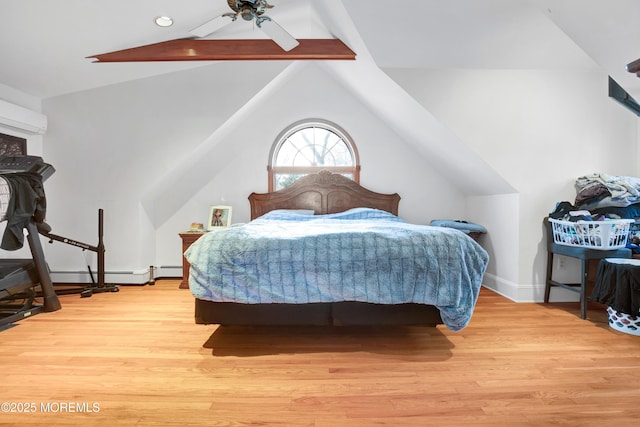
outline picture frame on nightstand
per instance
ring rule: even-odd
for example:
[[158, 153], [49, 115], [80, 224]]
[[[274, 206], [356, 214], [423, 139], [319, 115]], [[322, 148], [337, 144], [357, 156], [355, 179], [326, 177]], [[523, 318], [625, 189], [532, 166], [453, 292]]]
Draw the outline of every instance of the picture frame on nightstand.
[[216, 206], [211, 206], [207, 223], [207, 231], [214, 231], [222, 229], [230, 226], [231, 222], [232, 212], [232, 207], [225, 205], [214, 205]]

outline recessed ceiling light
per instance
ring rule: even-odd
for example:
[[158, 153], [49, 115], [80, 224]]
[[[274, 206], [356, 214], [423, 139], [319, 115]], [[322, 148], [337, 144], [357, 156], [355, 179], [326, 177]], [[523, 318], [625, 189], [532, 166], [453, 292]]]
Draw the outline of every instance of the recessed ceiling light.
[[173, 23], [173, 19], [167, 16], [159, 16], [155, 18], [155, 22], [158, 26], [163, 27], [167, 27], [171, 26]]

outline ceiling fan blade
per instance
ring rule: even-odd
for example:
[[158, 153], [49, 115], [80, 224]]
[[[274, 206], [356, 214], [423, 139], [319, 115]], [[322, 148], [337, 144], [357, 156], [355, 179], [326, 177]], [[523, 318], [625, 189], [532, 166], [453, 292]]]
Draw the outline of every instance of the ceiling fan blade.
[[267, 35], [285, 51], [289, 51], [299, 45], [299, 42], [278, 24], [269, 17], [261, 22], [259, 26], [263, 32]]
[[200, 38], [205, 37], [215, 32], [229, 24], [233, 21], [233, 17], [228, 14], [224, 14], [213, 19], [189, 31], [189, 33], [195, 36]]
[[236, 12], [239, 12], [240, 10], [240, 8], [239, 8], [236, 0], [227, 0], [228, 4], [229, 7]]

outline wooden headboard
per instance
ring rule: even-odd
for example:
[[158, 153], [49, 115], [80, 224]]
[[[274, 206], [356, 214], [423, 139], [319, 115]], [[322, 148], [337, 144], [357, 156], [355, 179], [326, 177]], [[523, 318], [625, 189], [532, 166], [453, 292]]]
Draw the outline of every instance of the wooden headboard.
[[314, 210], [316, 214], [323, 214], [340, 212], [357, 207], [365, 207], [379, 209], [398, 215], [398, 208], [400, 197], [397, 193], [391, 194], [376, 193], [361, 186], [354, 181], [339, 174], [334, 174], [329, 171], [322, 171], [317, 174], [311, 174], [300, 178], [287, 188], [271, 193], [252, 193], [249, 197], [252, 220], [270, 211], [277, 209], [309, 209]]

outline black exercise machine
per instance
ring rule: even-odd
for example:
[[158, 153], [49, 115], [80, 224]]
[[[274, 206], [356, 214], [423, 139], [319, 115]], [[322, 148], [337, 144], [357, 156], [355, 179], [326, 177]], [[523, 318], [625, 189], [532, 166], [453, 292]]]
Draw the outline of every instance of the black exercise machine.
[[[26, 227], [28, 234], [27, 238], [33, 259], [0, 259], [0, 301], [0, 326], [9, 324], [42, 312], [50, 312], [59, 310], [61, 305], [53, 287], [46, 264], [43, 251], [40, 242], [36, 225], [30, 222]], [[35, 303], [38, 287], [43, 299], [43, 303]]]
[[40, 230], [40, 234], [50, 239], [49, 243], [56, 241], [64, 243], [79, 248], [97, 253], [97, 283], [94, 277], [90, 266], [87, 266], [91, 280], [91, 284], [65, 284], [63, 288], [56, 288], [57, 294], [79, 293], [83, 297], [90, 297], [93, 293], [110, 292], [119, 292], [118, 285], [110, 285], [105, 283], [105, 249], [103, 241], [103, 230], [104, 226], [103, 219], [104, 214], [103, 209], [98, 209], [98, 242], [97, 246], [91, 245], [51, 233], [46, 230]]
[[[38, 224], [33, 216], [24, 226], [28, 234], [27, 238], [33, 259], [20, 259], [14, 258], [0, 259], [0, 327], [39, 313], [60, 310], [61, 305], [53, 287], [38, 234]], [[5, 176], [4, 180], [8, 182], [19, 175], [12, 174], [28, 173], [31, 177], [38, 176], [44, 181], [56, 171], [51, 165], [44, 163], [40, 157], [32, 156], [0, 156], [0, 175]], [[35, 302], [37, 296], [42, 296], [42, 303]]]

